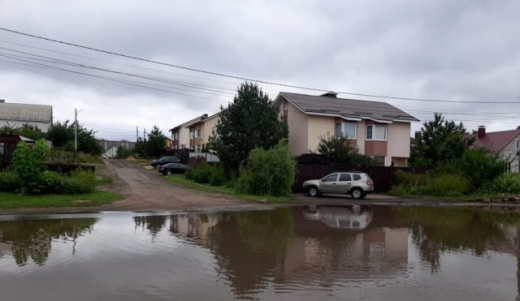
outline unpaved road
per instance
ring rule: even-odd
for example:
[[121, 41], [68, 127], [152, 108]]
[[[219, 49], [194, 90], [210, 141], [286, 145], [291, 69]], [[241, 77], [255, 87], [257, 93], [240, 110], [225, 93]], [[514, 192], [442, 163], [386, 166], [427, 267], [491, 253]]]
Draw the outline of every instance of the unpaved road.
[[248, 207], [259, 206], [259, 204], [252, 203], [237, 199], [232, 196], [224, 194], [207, 193], [187, 188], [168, 181], [155, 170], [147, 170], [135, 163], [122, 160], [106, 160], [107, 171], [114, 180], [114, 186], [107, 190], [116, 192], [123, 195], [125, 199], [110, 205], [102, 206], [109, 210], [171, 210], [219, 207]]

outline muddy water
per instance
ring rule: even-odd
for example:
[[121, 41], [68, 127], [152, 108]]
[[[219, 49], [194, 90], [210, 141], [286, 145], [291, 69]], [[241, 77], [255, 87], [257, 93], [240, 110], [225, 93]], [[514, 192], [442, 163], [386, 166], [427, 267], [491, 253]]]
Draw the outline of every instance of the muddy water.
[[379, 207], [344, 207], [284, 208], [272, 211], [233, 212], [214, 214], [149, 215], [126, 213], [105, 213], [90, 215], [67, 215], [20, 217], [0, 217], [0, 300], [226, 300], [235, 299], [270, 300], [516, 300], [520, 284], [520, 216], [512, 212], [448, 208]]

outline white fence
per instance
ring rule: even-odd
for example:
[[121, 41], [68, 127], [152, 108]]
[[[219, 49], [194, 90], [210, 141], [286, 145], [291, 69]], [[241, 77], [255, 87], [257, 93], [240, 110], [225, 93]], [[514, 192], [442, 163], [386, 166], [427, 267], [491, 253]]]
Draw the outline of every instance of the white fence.
[[216, 163], [220, 162], [220, 159], [216, 155], [209, 153], [204, 153], [190, 152], [189, 155], [190, 158], [195, 158], [200, 157], [205, 158], [207, 162], [212, 162]]

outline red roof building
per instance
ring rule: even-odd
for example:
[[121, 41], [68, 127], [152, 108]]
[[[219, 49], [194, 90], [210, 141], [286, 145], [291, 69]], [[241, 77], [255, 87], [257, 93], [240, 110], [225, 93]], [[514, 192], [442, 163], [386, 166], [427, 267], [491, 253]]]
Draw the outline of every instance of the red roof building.
[[486, 133], [486, 129], [484, 126], [480, 126], [476, 135], [476, 139], [474, 145], [475, 148], [484, 148], [491, 154], [496, 154], [511, 162], [510, 172], [519, 172], [520, 152], [520, 127], [515, 130], [502, 131]]

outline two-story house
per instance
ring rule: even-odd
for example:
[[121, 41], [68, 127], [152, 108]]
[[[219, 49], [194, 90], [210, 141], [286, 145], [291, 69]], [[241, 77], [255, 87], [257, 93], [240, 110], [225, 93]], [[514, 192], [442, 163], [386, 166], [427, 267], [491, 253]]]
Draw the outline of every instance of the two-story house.
[[359, 153], [375, 158], [383, 165], [401, 167], [407, 166], [410, 152], [411, 123], [420, 120], [385, 102], [380, 102], [338, 98], [337, 93], [329, 92], [319, 96], [282, 92], [276, 98], [275, 103], [279, 108], [281, 116], [286, 120], [289, 130], [289, 137], [288, 142], [291, 154], [295, 156], [316, 151], [321, 137], [342, 136], [349, 139], [351, 146], [355, 147]]
[[219, 113], [212, 115], [205, 114], [198, 117], [175, 127], [170, 130], [172, 133], [172, 149], [178, 149], [189, 148], [191, 151], [199, 153], [208, 142], [219, 119]]

